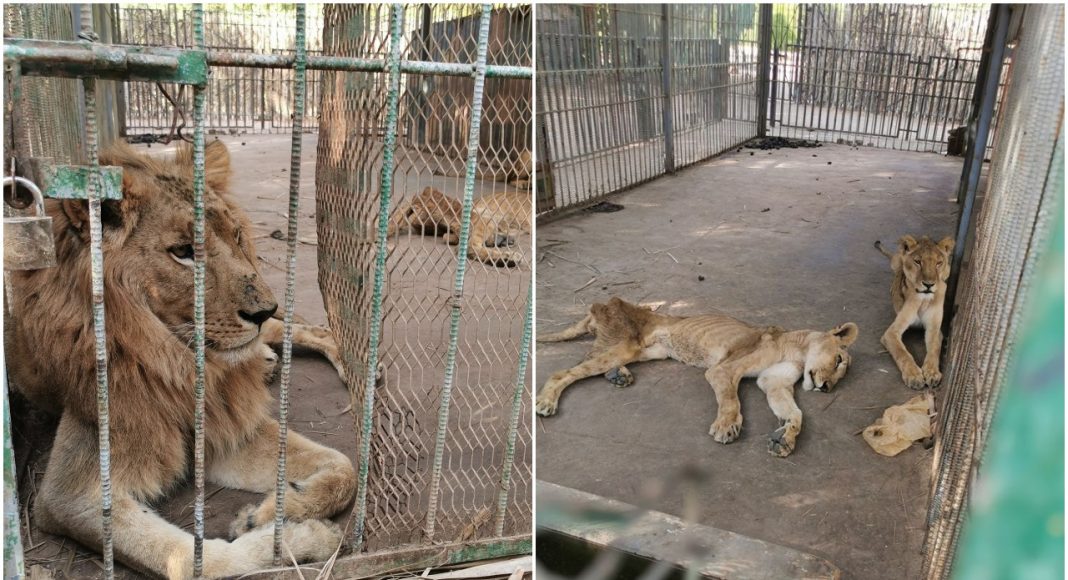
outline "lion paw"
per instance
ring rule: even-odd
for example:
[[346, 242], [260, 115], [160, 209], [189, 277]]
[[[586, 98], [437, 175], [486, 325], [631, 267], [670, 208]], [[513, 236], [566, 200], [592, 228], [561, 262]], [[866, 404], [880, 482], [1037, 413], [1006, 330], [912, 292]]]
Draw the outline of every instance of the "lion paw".
[[742, 419], [739, 414], [734, 418], [729, 420], [724, 418], [717, 419], [711, 426], [709, 433], [715, 441], [726, 444], [733, 442], [740, 434], [742, 426]]
[[937, 366], [929, 367], [925, 365], [922, 371], [923, 378], [926, 386], [932, 388], [938, 386], [942, 379], [942, 375]]
[[768, 449], [769, 453], [778, 457], [788, 457], [794, 450], [796, 442], [795, 439], [786, 435], [787, 431], [786, 425], [779, 428], [771, 434], [769, 438]]
[[266, 364], [267, 371], [265, 375], [265, 381], [269, 384], [273, 382], [278, 376], [280, 369], [278, 354], [269, 346], [265, 344], [261, 344], [261, 355]]
[[286, 522], [283, 534], [283, 540], [291, 551], [294, 557], [299, 562], [319, 562], [324, 561], [331, 557], [342, 541], [342, 532], [339, 526], [330, 520], [307, 520], [300, 522]]
[[264, 522], [257, 522], [256, 511], [258, 506], [255, 504], [250, 504], [241, 509], [229, 527], [229, 536], [231, 540], [238, 538], [258, 527]]
[[535, 407], [536, 413], [541, 416], [547, 417], [555, 414], [557, 409], [557, 401], [546, 397], [538, 397]]
[[608, 381], [617, 387], [624, 388], [632, 385], [635, 379], [632, 373], [625, 367], [618, 367], [607, 372], [604, 376]]
[[903, 380], [908, 387], [915, 390], [920, 390], [926, 387], [925, 377], [922, 371], [918, 367], [913, 367], [905, 370], [902, 374]]

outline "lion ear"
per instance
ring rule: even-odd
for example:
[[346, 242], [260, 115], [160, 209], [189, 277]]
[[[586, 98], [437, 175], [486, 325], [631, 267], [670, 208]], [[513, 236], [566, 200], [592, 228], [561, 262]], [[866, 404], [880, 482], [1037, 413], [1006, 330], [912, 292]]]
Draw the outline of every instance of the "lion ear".
[[918, 243], [914, 237], [910, 235], [904, 235], [899, 239], [898, 243], [902, 250], [907, 253], [911, 251], [915, 248]]
[[[205, 183], [218, 194], [225, 194], [230, 192], [230, 181], [232, 174], [231, 157], [225, 144], [221, 141], [215, 140], [205, 146]], [[176, 159], [177, 163], [191, 172], [193, 168], [193, 148], [189, 145], [184, 145], [178, 149]]]
[[954, 238], [948, 236], [939, 241], [938, 245], [947, 255], [951, 253], [955, 246], [955, 242]]
[[859, 333], [859, 328], [855, 323], [847, 322], [836, 327], [829, 332], [838, 338], [843, 346], [847, 347], [855, 341]]
[[[138, 203], [138, 197], [135, 174], [141, 166], [134, 161], [130, 162], [114, 149], [101, 156], [102, 164], [122, 167], [122, 200], [102, 200], [100, 213], [102, 230], [105, 243], [120, 242], [137, 221], [135, 209]], [[77, 199], [66, 199], [60, 201], [60, 210], [72, 229], [87, 243], [90, 239], [89, 222], [89, 200]]]

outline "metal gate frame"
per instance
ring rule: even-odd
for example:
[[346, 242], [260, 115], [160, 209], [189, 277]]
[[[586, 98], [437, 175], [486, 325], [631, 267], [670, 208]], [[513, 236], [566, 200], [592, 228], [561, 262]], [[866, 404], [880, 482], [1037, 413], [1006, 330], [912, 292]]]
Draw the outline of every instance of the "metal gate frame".
[[[396, 139], [397, 100], [401, 72], [475, 77], [459, 246], [454, 292], [462, 296], [477, 160], [483, 83], [486, 78], [533, 78], [533, 67], [487, 65], [486, 56], [491, 5], [482, 4], [476, 64], [464, 64], [401, 60], [400, 45], [403, 4], [391, 5], [391, 49], [388, 59], [371, 59], [307, 55], [305, 48], [306, 6], [297, 4], [296, 49], [293, 55], [259, 54], [206, 50], [204, 40], [203, 5], [194, 5], [195, 50], [101, 44], [93, 28], [93, 11], [82, 10], [79, 41], [45, 41], [6, 37], [4, 44], [4, 62], [12, 67], [15, 106], [23, 98], [19, 89], [22, 76], [81, 78], [84, 89], [87, 166], [59, 168], [87, 176], [84, 197], [89, 203], [91, 272], [97, 361], [97, 392], [102, 504], [101, 519], [105, 578], [115, 577], [111, 513], [110, 443], [101, 214], [101, 200], [121, 194], [109, 186], [117, 169], [99, 166], [96, 90], [97, 79], [177, 83], [194, 87], [194, 351], [196, 360], [194, 434], [194, 576], [202, 576], [203, 565], [205, 481], [204, 405], [205, 373], [205, 300], [204, 117], [206, 88], [211, 67], [243, 67], [294, 70], [294, 117], [291, 156], [284, 331], [279, 411], [280, 437], [274, 537], [274, 563], [281, 564], [280, 548], [286, 479], [286, 441], [290, 378], [303, 106], [307, 70], [381, 72], [389, 74], [389, 96], [387, 144], [381, 177], [371, 340], [372, 344], [358, 462], [358, 496], [352, 512], [357, 522], [350, 542], [357, 552], [363, 540], [371, 417], [382, 312], [381, 306], [387, 248], [385, 239], [392, 181], [392, 143]], [[358, 555], [334, 566], [335, 570], [393, 569], [401, 563], [440, 564], [530, 551], [531, 539], [526, 535], [478, 543], [473, 546], [432, 546], [433, 555], [419, 549], [383, 554], [364, 563]], [[502, 482], [508, 483], [531, 339], [532, 296], [528, 294], [525, 320], [505, 463], [501, 466]], [[453, 303], [446, 383], [451, 388], [462, 305], [459, 299]], [[15, 151], [28, 151], [25, 128], [15, 123]], [[5, 470], [5, 499], [14, 497], [14, 469]], [[10, 444], [9, 409], [4, 401], [4, 452]], [[5, 545], [17, 546], [18, 528], [7, 527]], [[18, 571], [23, 571], [22, 552], [8, 555]], [[448, 418], [448, 396], [442, 397], [441, 416]], [[501, 510], [506, 507], [507, 485], [502, 485]]]

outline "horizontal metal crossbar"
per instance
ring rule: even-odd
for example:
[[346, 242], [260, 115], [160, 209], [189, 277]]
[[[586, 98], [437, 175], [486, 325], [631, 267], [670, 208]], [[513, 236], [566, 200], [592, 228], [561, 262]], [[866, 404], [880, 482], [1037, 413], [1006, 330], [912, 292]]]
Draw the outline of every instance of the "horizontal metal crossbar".
[[[46, 41], [12, 38], [5, 41], [4, 58], [18, 60], [22, 68], [22, 74], [31, 76], [80, 77], [92, 76], [106, 79], [152, 81], [194, 85], [207, 83], [208, 66], [286, 69], [295, 68], [296, 55], [281, 55], [134, 46], [122, 45], [102, 45], [73, 41]], [[308, 56], [306, 69], [313, 70], [366, 72], [388, 72], [388, 60], [330, 56]], [[474, 76], [476, 65], [472, 63], [449, 63], [401, 60], [400, 67], [401, 73], [453, 76]], [[533, 67], [486, 65], [487, 78], [533, 78]]]

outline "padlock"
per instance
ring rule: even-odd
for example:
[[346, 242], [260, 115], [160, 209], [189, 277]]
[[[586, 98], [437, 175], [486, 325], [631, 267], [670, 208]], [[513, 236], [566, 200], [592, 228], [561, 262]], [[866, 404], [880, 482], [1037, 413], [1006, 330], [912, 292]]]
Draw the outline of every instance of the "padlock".
[[37, 270], [56, 266], [56, 258], [52, 227], [52, 218], [46, 215], [44, 205], [44, 197], [40, 189], [30, 180], [20, 177], [4, 176], [3, 181], [4, 187], [21, 185], [33, 194], [35, 215], [30, 216], [4, 217], [4, 270]]

